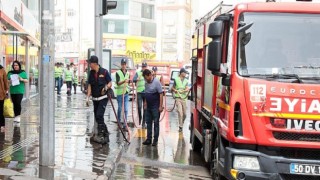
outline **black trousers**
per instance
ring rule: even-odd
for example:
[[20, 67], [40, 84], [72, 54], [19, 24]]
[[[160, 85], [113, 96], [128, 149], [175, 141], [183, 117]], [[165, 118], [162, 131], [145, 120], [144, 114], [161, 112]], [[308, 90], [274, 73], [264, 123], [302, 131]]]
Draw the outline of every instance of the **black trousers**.
[[74, 83], [73, 85], [74, 89], [74, 93], [76, 93], [77, 84]]
[[99, 101], [93, 101], [94, 109], [94, 113], [95, 119], [98, 125], [102, 124], [106, 124], [104, 122], [104, 115], [106, 107], [108, 102], [108, 98], [104, 98], [106, 99], [103, 99]]
[[0, 100], [0, 126], [5, 126], [5, 119], [3, 115], [4, 104], [4, 100]]
[[14, 107], [14, 111], [15, 117], [20, 115], [21, 113], [21, 103], [23, 98], [23, 94], [11, 94], [11, 99]]
[[71, 93], [72, 85], [72, 81], [66, 81], [67, 89], [68, 89], [67, 94], [70, 95]]

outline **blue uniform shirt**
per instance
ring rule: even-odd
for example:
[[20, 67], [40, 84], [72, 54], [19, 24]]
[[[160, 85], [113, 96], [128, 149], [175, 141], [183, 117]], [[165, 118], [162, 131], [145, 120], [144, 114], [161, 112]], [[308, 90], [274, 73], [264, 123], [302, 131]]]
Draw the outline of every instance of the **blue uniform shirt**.
[[145, 87], [145, 96], [147, 104], [147, 108], [150, 109], [159, 108], [160, 100], [160, 94], [162, 94], [163, 93], [162, 86], [160, 82], [157, 78], [153, 78], [152, 82], [150, 83], [149, 84], [146, 80]]

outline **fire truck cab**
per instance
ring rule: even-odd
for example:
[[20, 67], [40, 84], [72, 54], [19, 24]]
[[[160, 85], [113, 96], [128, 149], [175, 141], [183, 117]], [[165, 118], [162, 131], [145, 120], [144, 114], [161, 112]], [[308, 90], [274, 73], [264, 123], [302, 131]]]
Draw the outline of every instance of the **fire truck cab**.
[[264, 2], [258, 3], [242, 3], [232, 6], [220, 4], [198, 21], [193, 37], [192, 64], [192, 84], [196, 83], [192, 92], [190, 134], [190, 140], [193, 150], [199, 150], [210, 167], [210, 171], [214, 179], [226, 178], [231, 179], [312, 179], [320, 178], [320, 79], [320, 38], [319, 34], [320, 24], [320, 4], [313, 2]]

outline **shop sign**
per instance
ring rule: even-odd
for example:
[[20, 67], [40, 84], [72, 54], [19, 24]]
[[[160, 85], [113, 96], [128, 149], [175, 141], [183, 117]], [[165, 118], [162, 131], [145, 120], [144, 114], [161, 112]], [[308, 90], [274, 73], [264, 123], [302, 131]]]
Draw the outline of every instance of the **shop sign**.
[[10, 19], [6, 21], [14, 21], [12, 22], [8, 22], [9, 24], [16, 23], [16, 24], [21, 27], [17, 27], [15, 28], [20, 28], [34, 38], [40, 40], [40, 33], [39, 35], [40, 29], [40, 25], [36, 18], [34, 17], [30, 11], [21, 0], [2, 0], [1, 3], [1, 12], [7, 16]]

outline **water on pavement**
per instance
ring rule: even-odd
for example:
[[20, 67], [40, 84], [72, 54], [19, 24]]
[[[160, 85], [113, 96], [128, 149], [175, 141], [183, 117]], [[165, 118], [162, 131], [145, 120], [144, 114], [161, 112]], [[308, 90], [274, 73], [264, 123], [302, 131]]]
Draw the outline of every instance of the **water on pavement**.
[[[24, 110], [19, 124], [13, 122], [13, 119], [6, 119], [6, 127], [5, 131], [0, 133], [0, 170], [0, 179], [99, 179], [104, 179], [109, 172], [105, 165], [106, 160], [116, 152], [123, 140], [121, 133], [118, 130], [115, 117], [109, 103], [105, 115], [105, 120], [110, 132], [110, 143], [107, 145], [102, 145], [90, 142], [90, 138], [93, 126], [93, 110], [92, 103], [89, 108], [85, 106], [85, 96], [79, 93], [68, 98], [63, 92], [61, 96], [56, 96], [55, 127], [55, 167], [39, 167], [39, 103], [39, 97], [24, 102]], [[158, 147], [144, 146], [140, 144], [145, 140], [146, 130], [139, 128], [131, 128], [131, 144], [126, 146], [118, 165], [113, 176], [114, 179], [137, 179], [141, 178], [178, 179], [184, 178], [195, 179], [205, 179], [210, 177], [199, 154], [194, 153], [190, 150], [189, 139], [189, 113], [185, 123], [183, 133], [178, 132], [177, 114], [174, 112], [166, 114], [160, 125], [160, 135]], [[172, 99], [168, 98], [168, 108], [172, 107], [173, 103]], [[129, 114], [128, 121], [132, 121], [131, 107], [129, 107]], [[134, 115], [136, 124], [138, 124], [136, 115]], [[115, 105], [118, 103], [114, 100]]]

